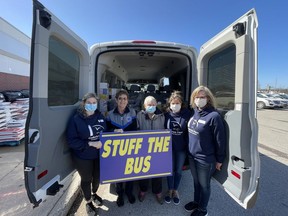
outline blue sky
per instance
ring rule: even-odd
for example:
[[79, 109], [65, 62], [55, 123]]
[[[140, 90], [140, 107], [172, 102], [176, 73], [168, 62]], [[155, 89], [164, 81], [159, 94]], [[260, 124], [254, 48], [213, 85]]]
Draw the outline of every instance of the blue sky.
[[[181, 43], [193, 46], [199, 51], [200, 46], [223, 29], [252, 8], [256, 9], [259, 23], [258, 34], [258, 80], [261, 88], [265, 88], [269, 85], [278, 88], [288, 88], [288, 40], [287, 36], [288, 32], [287, 24], [288, 16], [288, 2], [284, 0], [276, 0], [272, 1], [264, 0], [180, 0], [146, 0], [144, 1], [136, 0], [43, 0], [40, 2], [45, 6], [79, 36], [86, 41], [89, 47], [94, 43], [118, 40], [156, 40]], [[31, 36], [32, 18], [32, 0], [0, 0], [0, 16], [29, 36]]]

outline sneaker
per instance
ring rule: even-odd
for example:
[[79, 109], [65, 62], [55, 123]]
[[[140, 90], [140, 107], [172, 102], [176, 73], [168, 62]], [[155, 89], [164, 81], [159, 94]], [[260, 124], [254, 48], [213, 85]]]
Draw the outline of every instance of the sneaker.
[[196, 209], [194, 209], [196, 210], [192, 212], [191, 215], [192, 216], [208, 216], [208, 214], [207, 210], [203, 210], [198, 208]]
[[184, 207], [187, 212], [191, 212], [198, 208], [198, 204], [196, 202], [192, 201], [192, 202], [187, 203]]
[[98, 201], [97, 202], [98, 205], [102, 205], [103, 203], [103, 199], [95, 193], [96, 194], [92, 194], [92, 198], [94, 202]]
[[178, 192], [179, 191], [175, 190], [173, 192], [172, 198], [173, 196], [173, 201], [175, 205], [179, 205], [180, 201]]
[[127, 194], [128, 200], [130, 204], [134, 204], [136, 200], [134, 195], [132, 194]]
[[87, 214], [93, 213], [97, 213], [98, 210], [97, 209], [93, 204], [92, 202], [88, 202], [90, 203], [86, 203], [86, 210]]
[[145, 192], [141, 192], [141, 190], [138, 195], [138, 198], [140, 202], [143, 202], [145, 198]]
[[165, 202], [169, 204], [171, 202], [172, 196], [172, 190], [169, 190], [167, 193], [167, 194], [164, 199], [165, 201]]
[[116, 202], [119, 208], [120, 207], [124, 205], [124, 199], [123, 195], [119, 195]]
[[163, 204], [163, 200], [162, 195], [163, 194], [159, 193], [157, 195], [156, 193], [156, 198], [157, 202], [161, 205]]

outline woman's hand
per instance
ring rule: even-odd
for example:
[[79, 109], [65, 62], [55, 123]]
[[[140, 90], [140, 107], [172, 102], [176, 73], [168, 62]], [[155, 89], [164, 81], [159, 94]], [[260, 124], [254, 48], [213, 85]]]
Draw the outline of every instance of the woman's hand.
[[88, 145], [96, 148], [99, 149], [102, 147], [102, 142], [100, 141], [92, 141], [94, 142], [91, 141], [87, 143], [89, 144]]
[[114, 132], [123, 133], [123, 129], [114, 129]]
[[220, 171], [222, 166], [222, 163], [216, 162], [216, 169]]

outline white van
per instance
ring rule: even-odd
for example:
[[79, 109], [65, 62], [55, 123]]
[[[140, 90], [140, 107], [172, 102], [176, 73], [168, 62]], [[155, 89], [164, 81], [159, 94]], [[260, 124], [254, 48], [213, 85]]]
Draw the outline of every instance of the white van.
[[[256, 116], [257, 58], [257, 31], [258, 23], [256, 13], [253, 8], [201, 47], [199, 57], [194, 47], [175, 43], [156, 41], [118, 41], [103, 43], [98, 43], [88, 49], [87, 44], [41, 4], [34, 0], [34, 14], [31, 55], [30, 96], [30, 108], [26, 125], [25, 176], [26, 189], [31, 202], [36, 206], [44, 200], [47, 194], [55, 194], [65, 178], [74, 171], [71, 161], [69, 148], [65, 138], [65, 131], [68, 120], [78, 106], [83, 95], [88, 92], [96, 92], [101, 98], [101, 110], [104, 114], [108, 108], [106, 104], [115, 90], [126, 87], [132, 93], [131, 86], [135, 84], [138, 95], [152, 94], [159, 99], [159, 107], [164, 104], [171, 91], [176, 90], [181, 90], [188, 105], [191, 92], [199, 85], [208, 86], [216, 96], [221, 95], [221, 104], [218, 108], [226, 122], [228, 135], [227, 155], [222, 171], [217, 173], [214, 177], [223, 187], [227, 193], [245, 208], [251, 208], [256, 201], [259, 183], [260, 171], [260, 165], [257, 147], [258, 128]], [[149, 85], [153, 85], [150, 92]], [[225, 95], [230, 98], [224, 100]], [[224, 92], [230, 94], [218, 94]]]

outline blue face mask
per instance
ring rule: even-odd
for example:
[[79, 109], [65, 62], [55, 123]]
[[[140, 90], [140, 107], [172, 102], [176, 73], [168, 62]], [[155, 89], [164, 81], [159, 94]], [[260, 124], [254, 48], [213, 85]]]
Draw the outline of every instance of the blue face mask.
[[146, 112], [149, 113], [154, 113], [156, 110], [156, 106], [147, 106], [146, 108]]
[[85, 104], [85, 110], [89, 112], [94, 112], [97, 108], [97, 104]]

